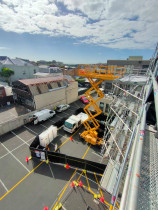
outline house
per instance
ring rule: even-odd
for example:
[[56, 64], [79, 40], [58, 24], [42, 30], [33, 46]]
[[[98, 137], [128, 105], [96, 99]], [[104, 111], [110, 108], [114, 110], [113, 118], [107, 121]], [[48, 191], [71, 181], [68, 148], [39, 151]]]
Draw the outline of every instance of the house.
[[78, 94], [78, 83], [74, 81], [69, 78], [69, 81], [68, 79], [61, 76], [56, 76], [52, 77], [47, 77], [32, 79], [25, 79], [16, 81], [12, 83], [14, 96], [15, 101], [19, 103], [32, 110], [41, 109], [48, 106], [53, 107], [54, 107], [61, 104], [67, 104], [71, 103], [76, 100], [77, 100]]
[[59, 67], [50, 67], [46, 65], [40, 65], [39, 68], [39, 72], [38, 72], [34, 74], [35, 78], [47, 77], [58, 76], [63, 76], [62, 69], [61, 71]]
[[[3, 67], [5, 67], [11, 69], [14, 71], [14, 75], [11, 76], [10, 80], [11, 82], [21, 79], [26, 79], [33, 78], [35, 73], [39, 71], [39, 70], [38, 66], [36, 66], [32, 64], [26, 60], [20, 59], [21, 58], [12, 59], [6, 56], [0, 56], [0, 72]], [[5, 79], [1, 77], [1, 79], [2, 79], [4, 80]]]

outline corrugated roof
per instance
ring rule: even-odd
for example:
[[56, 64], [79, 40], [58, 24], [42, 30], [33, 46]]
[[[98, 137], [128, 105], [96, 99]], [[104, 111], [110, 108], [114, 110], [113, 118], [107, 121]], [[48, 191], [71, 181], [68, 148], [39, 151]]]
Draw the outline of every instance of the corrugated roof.
[[53, 82], [60, 81], [64, 80], [64, 78], [60, 76], [54, 76], [56, 77], [51, 77], [37, 78], [33, 79], [35, 78], [31, 79], [27, 79], [19, 80], [20, 82], [26, 85], [33, 85], [37, 84], [48, 83]]
[[17, 58], [15, 59], [10, 59], [13, 63], [14, 65], [21, 66], [34, 66], [34, 65], [28, 62], [25, 62], [24, 60]]
[[9, 65], [13, 65], [13, 63], [10, 58], [6, 58], [5, 60], [1, 61], [3, 65], [4, 64]]
[[34, 65], [30, 63], [18, 58], [14, 59], [12, 59], [8, 57], [4, 56], [0, 56], [0, 60], [3, 65], [9, 65], [24, 66], [34, 66]]

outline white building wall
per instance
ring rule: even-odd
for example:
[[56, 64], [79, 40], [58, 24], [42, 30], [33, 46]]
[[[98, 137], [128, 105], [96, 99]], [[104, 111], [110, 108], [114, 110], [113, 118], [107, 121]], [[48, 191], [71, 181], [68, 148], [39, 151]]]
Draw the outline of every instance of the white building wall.
[[68, 87], [66, 89], [66, 103], [69, 104], [77, 100], [78, 98], [78, 82], [73, 82], [71, 83], [70, 83]]
[[61, 88], [63, 89], [60, 89], [49, 92], [42, 94], [41, 94], [34, 96], [34, 100], [36, 105], [36, 109], [39, 109], [49, 105], [52, 105], [54, 107], [63, 103], [66, 103], [65, 92], [65, 88]]
[[34, 74], [39, 71], [39, 70], [38, 66], [24, 66], [8, 65], [4, 65], [0, 64], [0, 70], [4, 67], [14, 70], [14, 75], [11, 76], [11, 80], [10, 80], [11, 82], [21, 79], [27, 79], [34, 78]]
[[65, 88], [57, 89], [49, 92], [37, 95], [34, 96], [34, 100], [36, 107], [36, 109], [41, 109], [47, 106], [50, 106], [50, 104], [52, 108], [61, 104], [69, 104], [77, 100], [78, 98], [78, 83], [76, 82], [71, 82], [67, 88]]

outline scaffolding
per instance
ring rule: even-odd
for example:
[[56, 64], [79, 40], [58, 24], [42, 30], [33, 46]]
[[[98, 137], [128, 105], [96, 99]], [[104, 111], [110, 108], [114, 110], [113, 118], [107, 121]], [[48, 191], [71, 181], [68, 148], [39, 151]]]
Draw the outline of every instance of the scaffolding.
[[[157, 112], [156, 100], [157, 94], [157, 84], [154, 78], [157, 76], [158, 66], [157, 57], [158, 59], [158, 46], [157, 46], [146, 75], [148, 79], [146, 83], [145, 88], [140, 92], [144, 94], [143, 95], [141, 106], [141, 109], [138, 120], [131, 136], [130, 143], [126, 152], [126, 158], [131, 152], [130, 158], [129, 165], [127, 169], [126, 177], [123, 189], [123, 192], [121, 200], [120, 209], [124, 210], [125, 209], [152, 209], [156, 210], [158, 205], [157, 200], [158, 192], [157, 173], [158, 169], [157, 140], [153, 138], [153, 134], [147, 132], [145, 133], [146, 118], [147, 108], [146, 110], [147, 104], [147, 100], [151, 92], [152, 86], [154, 86], [155, 106]], [[115, 185], [112, 198], [112, 204], [110, 207], [112, 210], [115, 206], [115, 201], [116, 201], [120, 185], [122, 181], [123, 174], [125, 173], [125, 164], [123, 164], [119, 173], [118, 179]], [[138, 133], [135, 136], [134, 133]], [[132, 151], [130, 150], [132, 147]]]

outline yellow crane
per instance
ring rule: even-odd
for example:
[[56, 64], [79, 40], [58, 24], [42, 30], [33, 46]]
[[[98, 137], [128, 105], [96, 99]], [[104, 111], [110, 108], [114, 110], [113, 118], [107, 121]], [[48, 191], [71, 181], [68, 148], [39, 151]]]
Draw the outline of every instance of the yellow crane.
[[[100, 89], [99, 88], [99, 84], [100, 84], [105, 80], [113, 80], [123, 76], [125, 71], [124, 67], [109, 66], [91, 65], [79, 65], [78, 68], [78, 75], [87, 78], [92, 86], [90, 89], [85, 92], [85, 94], [88, 99], [90, 103], [84, 108], [85, 113], [87, 114], [89, 118], [83, 123], [85, 127], [86, 130], [80, 135], [85, 141], [90, 143], [93, 145], [101, 145], [102, 143], [102, 139], [98, 137], [97, 129], [98, 129], [100, 125], [99, 124], [95, 117], [101, 114], [102, 112], [100, 108], [98, 106], [96, 102], [100, 100], [100, 99], [104, 97], [104, 95]], [[98, 98], [94, 100], [91, 94], [89, 93], [93, 90], [97, 91], [98, 97]], [[89, 110], [92, 105], [93, 107], [96, 112], [97, 113], [91, 114], [93, 113]], [[92, 80], [94, 79], [98, 79], [96, 81]]]

